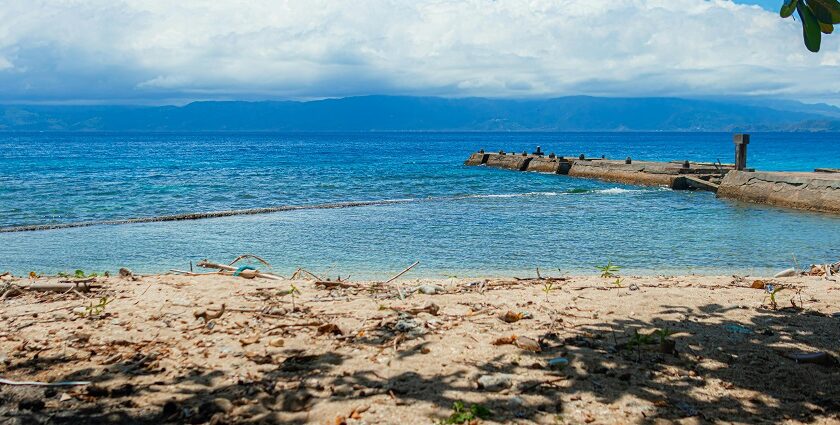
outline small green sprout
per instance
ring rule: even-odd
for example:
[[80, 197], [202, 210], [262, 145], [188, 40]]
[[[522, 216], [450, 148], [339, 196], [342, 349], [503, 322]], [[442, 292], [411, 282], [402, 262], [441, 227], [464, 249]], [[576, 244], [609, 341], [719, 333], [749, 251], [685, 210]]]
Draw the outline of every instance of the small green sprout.
[[542, 289], [546, 296], [546, 301], [548, 298], [549, 294], [554, 288], [554, 283], [552, 282], [545, 282]]
[[82, 317], [87, 317], [100, 316], [104, 311], [106, 306], [114, 300], [110, 300], [106, 297], [102, 297], [96, 305], [91, 301], [89, 305], [85, 307], [83, 312], [79, 313]]
[[596, 266], [596, 269], [601, 271], [601, 278], [611, 278], [616, 277], [619, 270], [620, 270], [621, 266], [615, 265], [610, 261], [606, 265], [600, 266]]
[[440, 421], [439, 424], [442, 425], [459, 424], [468, 423], [477, 419], [487, 419], [492, 416], [492, 412], [487, 408], [481, 405], [473, 404], [467, 410], [463, 402], [459, 401], [453, 402], [453, 413], [446, 419]]
[[[65, 272], [57, 272], [56, 276], [69, 279], [70, 278], [79, 279], [99, 277], [99, 274], [95, 272], [88, 274], [84, 272], [84, 270], [78, 269], [72, 274]], [[106, 272], [102, 276], [108, 277], [110, 273]]]
[[292, 301], [293, 311], [297, 311], [295, 303], [297, 297], [299, 297], [301, 293], [299, 289], [295, 284], [291, 284], [290, 287], [289, 292], [288, 292], [291, 297]]
[[613, 284], [614, 285], [618, 288], [622, 288], [621, 281], [622, 283], [622, 279], [617, 277]]
[[776, 285], [769, 284], [764, 287], [770, 297], [770, 304], [775, 311], [778, 307], [775, 295], [779, 292], [786, 288], [780, 285], [776, 286]]
[[675, 332], [672, 331], [667, 327], [663, 329], [658, 329], [652, 333], [655, 335], [659, 337], [659, 344], [664, 343], [665, 340]]

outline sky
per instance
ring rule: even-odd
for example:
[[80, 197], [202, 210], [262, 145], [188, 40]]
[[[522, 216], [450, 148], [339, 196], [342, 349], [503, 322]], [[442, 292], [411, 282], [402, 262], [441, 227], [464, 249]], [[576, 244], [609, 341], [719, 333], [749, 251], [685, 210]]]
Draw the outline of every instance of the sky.
[[825, 37], [822, 52], [813, 55], [804, 48], [799, 23], [778, 16], [778, 0], [733, 1], [723, 0], [305, 0], [0, 0], [0, 103], [139, 104], [180, 104], [195, 100], [312, 99], [374, 94], [461, 97], [473, 96], [511, 98], [553, 97], [570, 95], [715, 97], [720, 96], [761, 96], [840, 104], [840, 35]]

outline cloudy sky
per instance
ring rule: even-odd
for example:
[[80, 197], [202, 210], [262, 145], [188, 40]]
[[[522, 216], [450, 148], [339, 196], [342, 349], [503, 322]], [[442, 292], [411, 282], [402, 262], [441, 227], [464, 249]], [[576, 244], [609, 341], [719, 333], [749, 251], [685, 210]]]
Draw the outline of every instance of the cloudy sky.
[[840, 104], [840, 34], [825, 38], [821, 54], [811, 54], [803, 46], [799, 22], [778, 18], [778, 0], [729, 1], [723, 0], [333, 0], [0, 0], [0, 103], [179, 103], [200, 99], [304, 99], [371, 94], [514, 97], [545, 97], [582, 94], [606, 96], [768, 96]]

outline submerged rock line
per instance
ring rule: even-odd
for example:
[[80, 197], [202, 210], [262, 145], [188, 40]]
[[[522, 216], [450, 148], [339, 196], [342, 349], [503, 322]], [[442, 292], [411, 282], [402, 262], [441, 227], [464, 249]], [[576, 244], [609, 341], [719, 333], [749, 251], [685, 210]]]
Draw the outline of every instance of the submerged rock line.
[[203, 212], [189, 213], [133, 218], [104, 220], [98, 220], [62, 223], [40, 224], [0, 227], [0, 233], [6, 233], [50, 230], [85, 227], [105, 225], [116, 225], [157, 222], [195, 220], [244, 215], [254, 215], [280, 212], [304, 210], [338, 209], [355, 207], [378, 206], [409, 203], [462, 200], [503, 196], [513, 196], [517, 197], [558, 195], [554, 192], [530, 192], [528, 193], [498, 194], [480, 194], [415, 198], [393, 199], [362, 201], [353, 201], [321, 204], [299, 205], [291, 205], [245, 209]]
[[72, 228], [106, 225], [115, 225], [158, 222], [193, 220], [245, 215], [254, 215], [278, 212], [304, 210], [327, 209], [334, 209], [395, 204], [432, 200], [433, 198], [415, 198], [407, 199], [362, 201], [307, 205], [292, 205], [233, 210], [202, 212], [122, 219], [89, 221], [4, 227], [0, 227], [0, 233], [36, 231]]

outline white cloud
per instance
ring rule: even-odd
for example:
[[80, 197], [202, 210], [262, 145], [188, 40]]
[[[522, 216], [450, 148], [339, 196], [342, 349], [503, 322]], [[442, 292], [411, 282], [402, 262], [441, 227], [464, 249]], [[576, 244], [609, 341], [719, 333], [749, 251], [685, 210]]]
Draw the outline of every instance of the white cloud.
[[[399, 94], [463, 96], [657, 95], [695, 96], [716, 95], [768, 95], [834, 102], [840, 92], [840, 35], [826, 37], [821, 54], [810, 54], [802, 45], [800, 24], [755, 6], [736, 5], [727, 0], [359, 0], [351, 1], [201, 0], [5, 0], [0, 11], [0, 100], [150, 100], [161, 99], [323, 97], [368, 94]], [[26, 72], [2, 72], [4, 64], [22, 69]]]
[[13, 68], [14, 68], [14, 66], [9, 60], [2, 56], [0, 56], [0, 71], [7, 70]]

